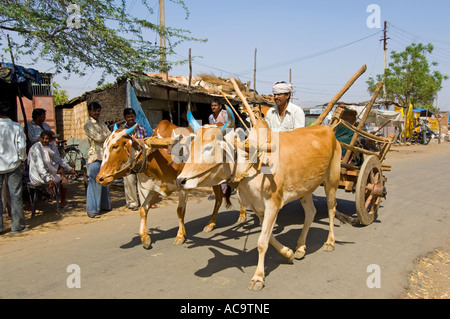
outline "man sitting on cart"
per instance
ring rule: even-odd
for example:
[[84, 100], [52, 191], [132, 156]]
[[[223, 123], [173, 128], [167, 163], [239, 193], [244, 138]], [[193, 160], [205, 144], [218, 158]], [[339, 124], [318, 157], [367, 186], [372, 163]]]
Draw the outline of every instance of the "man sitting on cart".
[[302, 108], [290, 102], [292, 91], [293, 93], [293, 86], [283, 81], [279, 81], [274, 84], [272, 89], [276, 105], [268, 110], [265, 119], [269, 127], [272, 131], [279, 132], [290, 131], [300, 127], [305, 127], [305, 115]]

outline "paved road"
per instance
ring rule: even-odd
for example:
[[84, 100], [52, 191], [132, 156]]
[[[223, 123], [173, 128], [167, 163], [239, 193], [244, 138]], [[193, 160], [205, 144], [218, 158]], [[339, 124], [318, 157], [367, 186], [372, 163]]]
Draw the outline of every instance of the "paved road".
[[[152, 249], [143, 250], [137, 233], [139, 220], [137, 213], [39, 235], [0, 245], [0, 298], [244, 298], [395, 298], [401, 293], [416, 257], [444, 244], [449, 241], [448, 192], [450, 185], [450, 154], [443, 154], [435, 157], [419, 158], [393, 165], [393, 171], [386, 173], [388, 194], [380, 210], [378, 220], [368, 227], [356, 227], [336, 224], [336, 250], [330, 254], [320, 249], [327, 236], [327, 219], [322, 188], [316, 192], [314, 197], [318, 213], [308, 236], [306, 257], [289, 265], [271, 246], [266, 256], [266, 286], [259, 294], [246, 289], [256, 268], [257, 256], [256, 243], [260, 228], [253, 215], [248, 211], [249, 220], [244, 224], [235, 224], [239, 213], [236, 199], [232, 210], [223, 209], [218, 217], [218, 228], [211, 233], [203, 233], [202, 228], [206, 223], [213, 204], [206, 200], [190, 200], [185, 224], [189, 237], [183, 246], [172, 246], [178, 228], [174, 205], [152, 210], [148, 220], [153, 240]], [[276, 238], [293, 249], [303, 224], [303, 212], [299, 202], [287, 204], [280, 213], [275, 230]], [[349, 213], [354, 212], [354, 195], [338, 190], [338, 210]], [[369, 276], [377, 274], [379, 269], [380, 288], [368, 288], [367, 281]], [[75, 273], [66, 269], [73, 264], [78, 265], [80, 272], [79, 281], [72, 280]], [[67, 288], [67, 278], [70, 283], [80, 283], [81, 288]]]

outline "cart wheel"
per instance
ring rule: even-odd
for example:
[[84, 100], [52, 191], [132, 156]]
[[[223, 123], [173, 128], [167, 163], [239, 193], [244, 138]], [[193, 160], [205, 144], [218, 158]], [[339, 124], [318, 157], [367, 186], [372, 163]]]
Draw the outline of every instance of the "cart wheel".
[[357, 216], [361, 224], [365, 225], [369, 225], [373, 222], [377, 215], [378, 209], [381, 201], [381, 197], [385, 197], [386, 193], [384, 185], [386, 180], [382, 173], [381, 163], [377, 157], [373, 155], [370, 155], [364, 160], [359, 173], [356, 186], [356, 198], [355, 200]]

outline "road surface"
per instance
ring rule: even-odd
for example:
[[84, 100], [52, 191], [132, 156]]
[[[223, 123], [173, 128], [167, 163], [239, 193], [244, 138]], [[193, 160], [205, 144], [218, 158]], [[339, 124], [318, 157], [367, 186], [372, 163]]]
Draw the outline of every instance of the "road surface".
[[[122, 216], [6, 242], [0, 243], [0, 298], [131, 298], [232, 299], [365, 298], [397, 298], [406, 286], [408, 273], [417, 257], [449, 243], [448, 195], [450, 186], [450, 148], [445, 146], [447, 151], [431, 156], [410, 156], [392, 162], [392, 171], [386, 173], [388, 194], [379, 211], [378, 219], [368, 227], [357, 227], [335, 223], [336, 249], [331, 254], [320, 249], [326, 240], [328, 219], [322, 187], [315, 192], [314, 199], [318, 212], [307, 239], [307, 253], [304, 259], [288, 264], [271, 246], [266, 255], [266, 287], [260, 292], [253, 292], [247, 289], [256, 267], [257, 259], [256, 244], [260, 229], [256, 217], [249, 211], [247, 223], [236, 224], [239, 207], [235, 195], [232, 209], [222, 208], [217, 220], [217, 228], [211, 233], [202, 232], [212, 209], [212, 202], [205, 199], [194, 199], [188, 202], [186, 218], [187, 242], [180, 246], [173, 246], [178, 224], [175, 206], [171, 205], [152, 210], [148, 219], [148, 225], [152, 238], [151, 250], [143, 249], [138, 235], [139, 215], [135, 212]], [[300, 203], [296, 201], [285, 206], [280, 213], [274, 231], [278, 239], [293, 249], [302, 228], [304, 215]], [[354, 213], [354, 195], [338, 189], [338, 210], [349, 214]]]

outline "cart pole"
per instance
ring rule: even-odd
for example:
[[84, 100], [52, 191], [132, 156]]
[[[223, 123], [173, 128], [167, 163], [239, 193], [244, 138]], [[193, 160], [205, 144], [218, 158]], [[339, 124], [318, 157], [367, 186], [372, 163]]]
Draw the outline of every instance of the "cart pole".
[[[366, 109], [357, 127], [358, 129], [362, 129], [368, 116], [369, 116], [371, 110], [379, 93], [383, 86], [383, 82], [381, 81], [380, 81], [371, 99], [368, 104], [367, 103]], [[343, 163], [348, 163], [349, 160], [352, 153], [352, 151], [348, 149], [343, 159]], [[358, 133], [354, 132], [352, 139], [350, 143], [351, 146], [354, 146], [358, 137]]]
[[336, 103], [346, 92], [361, 75], [366, 71], [367, 67], [366, 65], [363, 65], [352, 77], [336, 95], [328, 104], [324, 111], [323, 111], [319, 117], [315, 122], [314, 125], [320, 125]]

